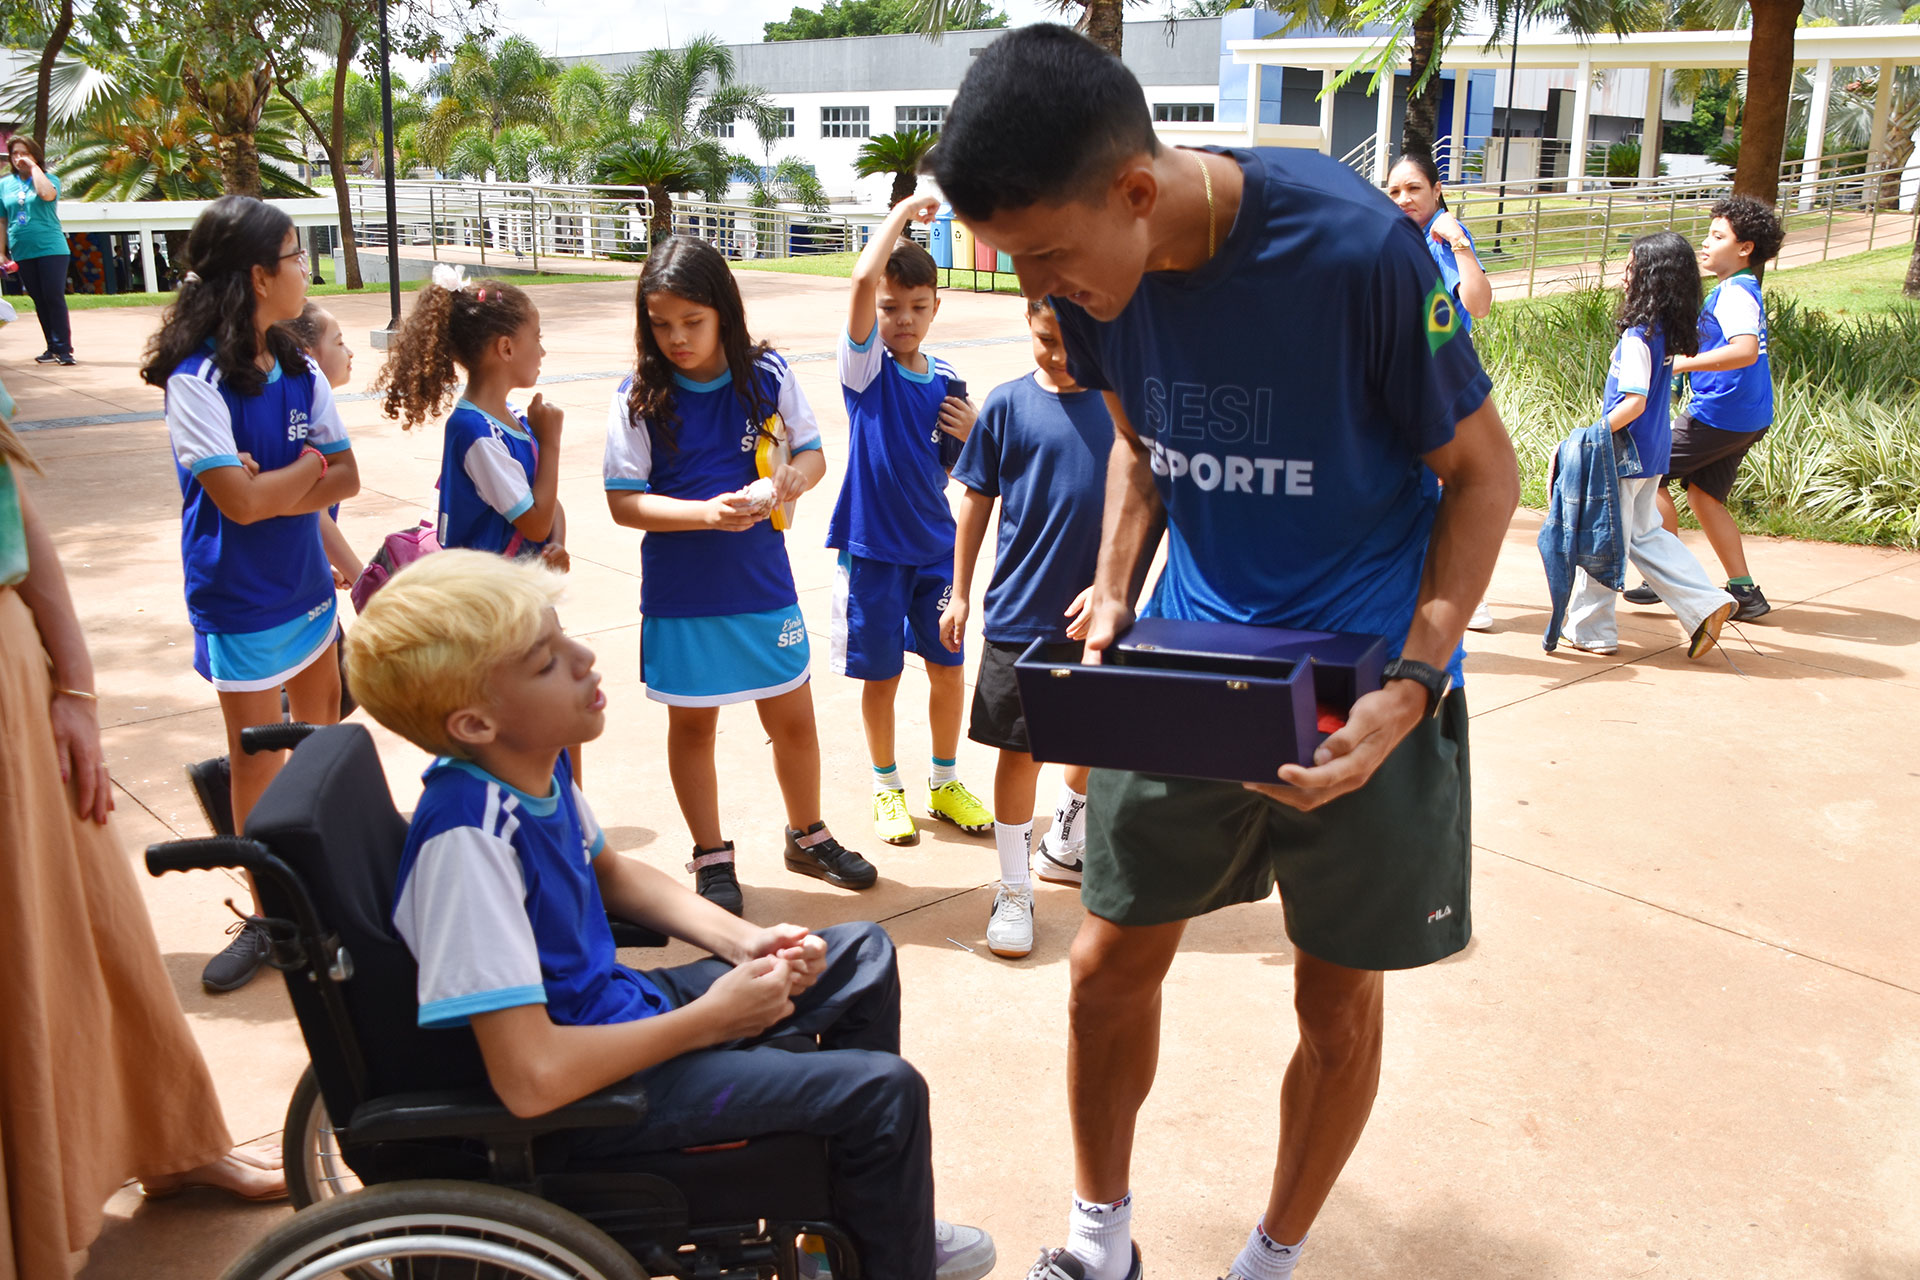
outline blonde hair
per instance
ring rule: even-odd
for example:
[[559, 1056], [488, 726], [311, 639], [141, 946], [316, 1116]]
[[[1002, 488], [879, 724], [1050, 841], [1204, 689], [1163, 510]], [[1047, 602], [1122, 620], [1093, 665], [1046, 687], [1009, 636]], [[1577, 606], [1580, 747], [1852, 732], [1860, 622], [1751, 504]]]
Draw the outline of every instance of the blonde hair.
[[373, 597], [347, 636], [348, 682], [359, 702], [378, 722], [427, 751], [460, 758], [469, 754], [447, 732], [447, 720], [454, 711], [485, 704], [495, 667], [533, 647], [546, 627], [546, 613], [562, 592], [561, 577], [538, 565], [474, 550], [449, 549], [426, 557], [400, 572]]
[[43, 474], [36, 460], [5, 417], [0, 415], [0, 462], [10, 463], [37, 474]]

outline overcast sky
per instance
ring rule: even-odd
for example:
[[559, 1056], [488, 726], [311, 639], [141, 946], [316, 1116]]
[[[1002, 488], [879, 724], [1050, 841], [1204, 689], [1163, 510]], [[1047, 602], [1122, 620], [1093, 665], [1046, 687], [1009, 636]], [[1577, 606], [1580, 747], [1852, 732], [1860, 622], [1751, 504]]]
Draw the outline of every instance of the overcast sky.
[[[554, 56], [599, 52], [619, 52], [665, 46], [706, 30], [733, 44], [761, 41], [765, 22], [785, 19], [795, 6], [794, 0], [603, 0], [591, 7], [591, 20], [582, 20], [589, 10], [576, 0], [499, 0], [500, 27], [529, 37]], [[1038, 0], [1001, 0], [1015, 25], [1044, 19], [1059, 20], [1057, 11]], [[819, 9], [818, 2], [804, 7]]]

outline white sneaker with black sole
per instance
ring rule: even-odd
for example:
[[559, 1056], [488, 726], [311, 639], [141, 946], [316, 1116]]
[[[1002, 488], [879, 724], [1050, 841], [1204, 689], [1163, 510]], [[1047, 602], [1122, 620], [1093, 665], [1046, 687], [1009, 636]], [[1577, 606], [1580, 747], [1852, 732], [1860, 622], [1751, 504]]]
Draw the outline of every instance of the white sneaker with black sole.
[[1077, 886], [1082, 884], [1084, 840], [1068, 846], [1055, 841], [1055, 830], [1049, 830], [1042, 838], [1034, 871], [1036, 878], [1051, 883]]
[[1002, 882], [997, 885], [992, 909], [986, 932], [988, 949], [995, 955], [1004, 958], [1023, 958], [1032, 952], [1034, 936], [1034, 908], [1033, 891], [1030, 885], [1013, 888]]

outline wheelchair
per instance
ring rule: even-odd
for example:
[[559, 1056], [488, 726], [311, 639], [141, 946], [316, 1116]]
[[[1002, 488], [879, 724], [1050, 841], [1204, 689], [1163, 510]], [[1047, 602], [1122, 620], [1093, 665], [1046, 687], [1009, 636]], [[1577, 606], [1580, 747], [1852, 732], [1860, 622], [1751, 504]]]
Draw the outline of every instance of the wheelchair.
[[[833, 1222], [825, 1139], [796, 1132], [623, 1158], [614, 1166], [565, 1160], [568, 1131], [645, 1123], [646, 1092], [629, 1079], [537, 1118], [515, 1117], [493, 1094], [470, 1029], [426, 1030], [417, 1026], [416, 967], [389, 919], [408, 824], [394, 808], [372, 738], [363, 726], [282, 724], [244, 730], [245, 751], [294, 750], [249, 817], [245, 833], [155, 844], [146, 851], [149, 872], [239, 867], [253, 874], [271, 941], [270, 963], [282, 973], [311, 1061], [291, 1099], [283, 1142], [289, 1188], [298, 1211], [222, 1273], [227, 1280], [646, 1280], [802, 1280], [802, 1236], [822, 1241], [834, 1280], [862, 1280], [851, 1239]], [[615, 942], [621, 947], [665, 945], [657, 933], [615, 919]]]

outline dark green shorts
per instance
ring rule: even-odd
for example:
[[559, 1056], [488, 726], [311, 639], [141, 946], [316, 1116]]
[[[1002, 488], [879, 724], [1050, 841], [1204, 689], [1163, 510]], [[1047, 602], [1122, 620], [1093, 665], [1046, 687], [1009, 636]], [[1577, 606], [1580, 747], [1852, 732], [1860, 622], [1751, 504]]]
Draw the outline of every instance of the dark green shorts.
[[1091, 773], [1082, 899], [1090, 913], [1120, 925], [1155, 925], [1198, 916], [1225, 906], [1262, 900], [1279, 884], [1288, 936], [1296, 947], [1320, 959], [1361, 970], [1405, 969], [1429, 964], [1462, 950], [1470, 937], [1470, 786], [1465, 693], [1457, 689], [1449, 694], [1439, 716], [1416, 726], [1363, 788], [1310, 812], [1295, 811], [1235, 783], [1104, 770]]

